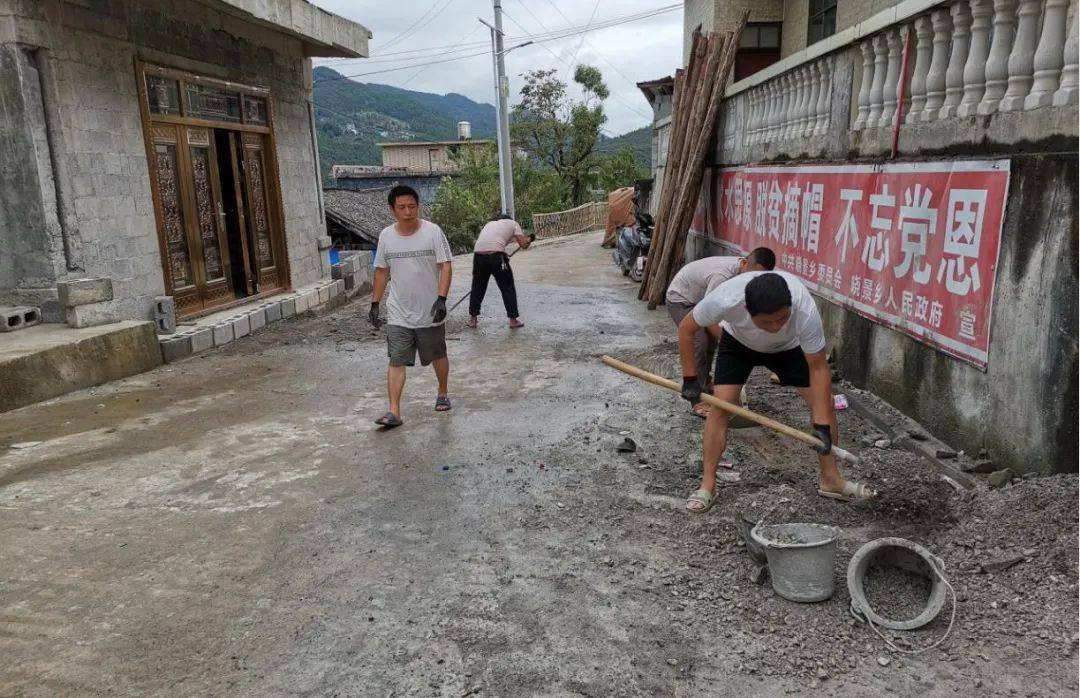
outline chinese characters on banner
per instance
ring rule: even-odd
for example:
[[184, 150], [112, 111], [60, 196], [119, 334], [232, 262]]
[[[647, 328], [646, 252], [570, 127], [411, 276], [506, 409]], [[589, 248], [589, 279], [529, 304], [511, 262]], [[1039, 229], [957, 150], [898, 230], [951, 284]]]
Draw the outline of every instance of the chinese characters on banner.
[[993, 294], [1010, 168], [1009, 160], [960, 162], [727, 168], [707, 173], [691, 229], [745, 252], [757, 246], [771, 247], [777, 255], [777, 268], [797, 274], [815, 294], [980, 367], [986, 369]]

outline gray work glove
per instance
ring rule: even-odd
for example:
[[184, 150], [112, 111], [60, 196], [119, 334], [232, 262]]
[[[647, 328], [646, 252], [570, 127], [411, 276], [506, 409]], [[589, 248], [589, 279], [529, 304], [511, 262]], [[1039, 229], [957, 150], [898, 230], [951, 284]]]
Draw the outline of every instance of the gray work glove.
[[440, 323], [445, 319], [447, 314], [446, 301], [447, 300], [445, 296], [439, 296], [431, 308], [432, 318], [433, 323]]
[[368, 315], [369, 322], [376, 328], [378, 328], [382, 325], [379, 313], [379, 302], [372, 302]]
[[702, 388], [696, 376], [684, 376], [681, 396], [693, 406], [699, 403], [701, 399]]
[[821, 455], [828, 455], [832, 449], [832, 444], [831, 429], [830, 425], [813, 424], [812, 429], [812, 434], [822, 442], [823, 446], [812, 446], [810, 447]]

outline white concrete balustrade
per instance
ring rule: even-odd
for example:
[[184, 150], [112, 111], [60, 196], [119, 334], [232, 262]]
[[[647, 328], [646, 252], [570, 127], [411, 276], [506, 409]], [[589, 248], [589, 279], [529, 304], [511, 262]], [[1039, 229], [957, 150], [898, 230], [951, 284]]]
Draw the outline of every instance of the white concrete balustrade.
[[801, 65], [749, 90], [747, 96], [747, 117], [744, 143], [749, 144], [781, 141], [823, 134], [827, 130], [831, 108], [833, 68], [831, 59], [824, 59]]
[[[855, 72], [860, 81], [853, 124], [854, 130], [894, 127], [898, 118], [905, 124], [924, 123], [946, 119], [1078, 104], [1077, 0], [962, 0], [942, 4], [902, 25], [890, 27], [860, 43]], [[906, 94], [900, 95], [900, 77], [904, 47], [910, 41]], [[806, 128], [798, 115], [781, 110], [778, 120], [788, 126], [792, 120]], [[800, 135], [787, 128], [784, 135]], [[758, 129], [758, 135], [767, 136], [767, 130]]]

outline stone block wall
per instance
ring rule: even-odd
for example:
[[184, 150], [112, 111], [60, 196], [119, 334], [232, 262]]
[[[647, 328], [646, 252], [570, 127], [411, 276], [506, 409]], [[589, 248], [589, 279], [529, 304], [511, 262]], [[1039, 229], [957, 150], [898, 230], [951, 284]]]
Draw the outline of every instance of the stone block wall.
[[[299, 41], [189, 0], [171, 2], [46, 0], [15, 5], [15, 14], [0, 17], [0, 93], [0, 134], [10, 152], [36, 167], [11, 167], [7, 156], [0, 165], [0, 236], [14, 236], [28, 246], [15, 261], [0, 261], [0, 299], [18, 295], [17, 289], [53, 286], [68, 277], [111, 278], [115, 298], [95, 308], [102, 320], [151, 319], [154, 298], [165, 293], [138, 94], [135, 61], [139, 59], [213, 77], [270, 88], [292, 286], [302, 286], [329, 274], [316, 243], [325, 235], [309, 121], [310, 67]], [[48, 167], [49, 144], [43, 141], [46, 116], [53, 114], [58, 125], [51, 145], [57, 167]], [[37, 96], [35, 67], [41, 68], [47, 99]], [[68, 206], [67, 219], [54, 191], [57, 182]], [[65, 219], [69, 253], [66, 260], [60, 221]], [[13, 220], [20, 222], [17, 233], [11, 233]]]

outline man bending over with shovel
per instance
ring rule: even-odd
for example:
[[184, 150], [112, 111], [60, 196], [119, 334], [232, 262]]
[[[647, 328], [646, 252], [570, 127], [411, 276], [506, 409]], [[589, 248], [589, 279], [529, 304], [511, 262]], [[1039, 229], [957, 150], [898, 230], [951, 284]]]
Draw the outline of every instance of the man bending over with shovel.
[[[744, 257], [722, 256], [710, 256], [685, 264], [671, 280], [665, 298], [665, 305], [677, 328], [682, 321], [706, 295], [722, 284], [742, 273], [750, 271], [771, 271], [775, 266], [775, 254], [768, 247], [757, 247]], [[702, 328], [695, 333], [694, 347], [697, 379], [706, 391], [713, 389], [710, 372], [717, 341], [709, 330]], [[697, 417], [706, 418], [710, 409], [703, 402], [691, 406], [692, 411]]]
[[[741, 390], [754, 366], [765, 366], [779, 377], [780, 384], [795, 387], [810, 408], [813, 434], [824, 444], [819, 450], [819, 495], [845, 501], [874, 498], [878, 493], [865, 485], [845, 481], [831, 452], [832, 443], [838, 429], [831, 388], [831, 371], [826, 359], [824, 334], [820, 315], [809, 292], [797, 277], [785, 272], [748, 272], [723, 283], [705, 297], [679, 324], [679, 341], [683, 380], [682, 397], [693, 405], [699, 403], [702, 389], [697, 373], [694, 348], [695, 335], [700, 329], [720, 324], [722, 331], [714, 372], [713, 396], [730, 403], [738, 403]], [[716, 498], [716, 474], [720, 458], [725, 449], [729, 414], [721, 409], [711, 409], [706, 421], [703, 448], [703, 478], [700, 488], [688, 497], [686, 507], [690, 512], [703, 513], [710, 509]]]

